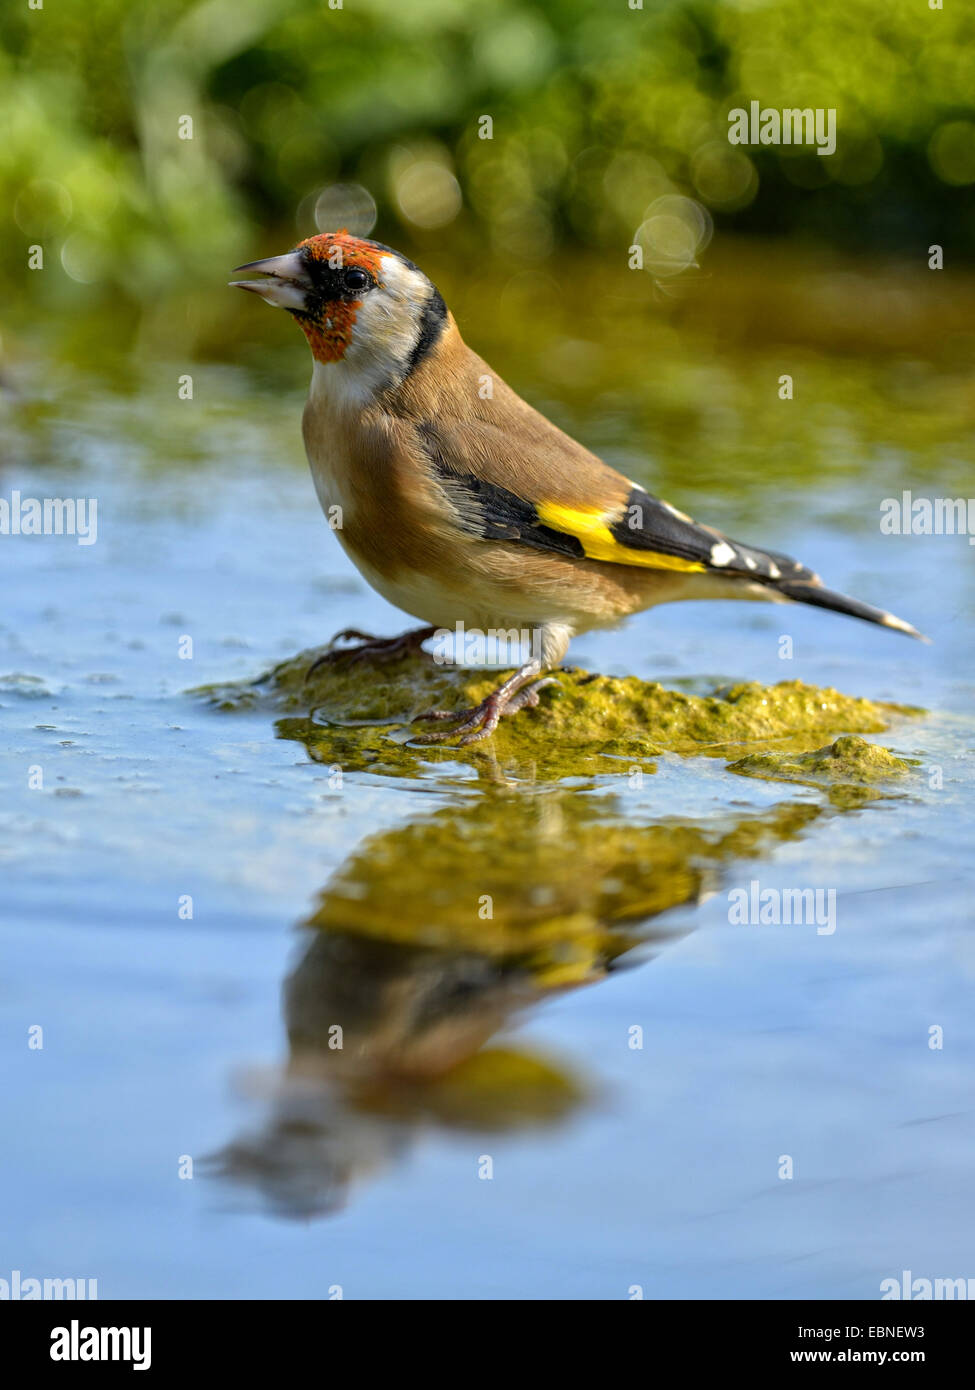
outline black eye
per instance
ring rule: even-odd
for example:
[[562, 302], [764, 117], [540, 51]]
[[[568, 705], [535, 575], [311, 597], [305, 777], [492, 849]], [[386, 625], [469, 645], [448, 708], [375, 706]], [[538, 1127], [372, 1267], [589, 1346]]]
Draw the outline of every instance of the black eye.
[[356, 268], [350, 268], [345, 271], [344, 278], [344, 282], [347, 289], [355, 291], [360, 291], [366, 289], [370, 283], [370, 278], [367, 273], [360, 269]]

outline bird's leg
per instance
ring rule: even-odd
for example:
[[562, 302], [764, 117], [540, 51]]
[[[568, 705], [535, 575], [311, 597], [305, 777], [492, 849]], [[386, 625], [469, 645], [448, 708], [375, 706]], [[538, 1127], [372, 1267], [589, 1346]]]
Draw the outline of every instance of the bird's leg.
[[536, 657], [525, 664], [479, 704], [473, 708], [454, 711], [435, 710], [416, 716], [414, 722], [425, 720], [459, 720], [455, 727], [449, 730], [417, 735], [414, 741], [425, 744], [443, 742], [459, 736], [459, 747], [484, 739], [493, 733], [502, 717], [514, 714], [524, 708], [535, 708], [539, 702], [539, 691], [546, 686], [559, 683], [554, 677], [539, 678], [543, 663]]
[[[433, 636], [437, 629], [431, 626], [408, 631], [393, 638], [378, 638], [357, 629], [345, 629], [334, 635], [324, 652], [308, 668], [305, 679], [309, 679], [319, 667], [340, 662], [357, 663], [362, 661], [375, 662], [387, 662], [418, 651], [424, 641]], [[355, 640], [357, 645], [336, 648], [336, 642]]]

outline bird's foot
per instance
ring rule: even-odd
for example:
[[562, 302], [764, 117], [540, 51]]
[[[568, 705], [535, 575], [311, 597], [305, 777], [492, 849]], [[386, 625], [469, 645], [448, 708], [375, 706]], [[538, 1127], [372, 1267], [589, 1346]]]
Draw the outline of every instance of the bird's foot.
[[416, 735], [413, 741], [423, 744], [441, 743], [457, 738], [459, 747], [474, 743], [490, 736], [495, 730], [501, 718], [513, 715], [524, 708], [538, 707], [540, 690], [547, 686], [560, 683], [552, 676], [536, 679], [539, 670], [533, 666], [521, 670], [474, 707], [457, 711], [434, 710], [416, 716], [413, 722], [449, 720], [458, 722], [452, 729]]
[[[312, 662], [306, 673], [306, 682], [320, 667], [342, 663], [355, 664], [363, 662], [385, 663], [419, 651], [423, 642], [434, 635], [437, 629], [431, 626], [412, 630], [393, 638], [379, 638], [352, 628], [340, 631], [332, 638], [324, 652]], [[356, 645], [336, 647], [336, 643], [354, 641]]]

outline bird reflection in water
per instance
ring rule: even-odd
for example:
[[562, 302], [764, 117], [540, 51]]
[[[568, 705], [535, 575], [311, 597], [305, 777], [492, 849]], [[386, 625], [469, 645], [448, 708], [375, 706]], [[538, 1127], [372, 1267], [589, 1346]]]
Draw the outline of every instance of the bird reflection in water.
[[280, 1074], [258, 1086], [266, 1114], [259, 1128], [235, 1139], [208, 1161], [209, 1170], [240, 1194], [247, 1190], [277, 1214], [307, 1220], [345, 1207], [352, 1187], [394, 1165], [425, 1130], [468, 1132], [480, 1149], [489, 1134], [554, 1130], [594, 1097], [593, 1087], [569, 1063], [552, 1061], [516, 1044], [490, 1042], [526, 1011], [556, 994], [596, 983], [623, 962], [637, 964], [688, 928], [670, 910], [694, 903], [717, 884], [725, 861], [751, 857], [797, 835], [823, 811], [811, 803], [785, 803], [763, 811], [699, 821], [659, 818], [640, 824], [622, 813], [615, 797], [558, 788], [479, 795], [366, 839], [327, 884], [312, 915], [302, 925], [302, 953], [282, 990], [289, 1056]]

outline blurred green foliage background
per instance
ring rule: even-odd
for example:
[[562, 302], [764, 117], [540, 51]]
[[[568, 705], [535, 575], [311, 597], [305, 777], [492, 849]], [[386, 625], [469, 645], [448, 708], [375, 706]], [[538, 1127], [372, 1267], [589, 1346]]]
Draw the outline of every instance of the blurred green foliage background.
[[[698, 225], [688, 233], [686, 202], [654, 251], [662, 274], [691, 264], [712, 229], [922, 258], [936, 241], [953, 264], [975, 256], [975, 92], [972, 80], [975, 7], [950, 0], [939, 11], [919, 0], [642, 0], [533, 0], [342, 0], [340, 9], [323, 0], [68, 0], [33, 11], [25, 1], [0, 12], [0, 277], [22, 288], [28, 245], [41, 244], [70, 281], [151, 297], [187, 270], [279, 250], [317, 228], [340, 224], [421, 250], [450, 237], [454, 256], [496, 254], [531, 268], [572, 246], [610, 254], [621, 267], [650, 210], [693, 200]], [[766, 107], [835, 107], [837, 153], [825, 159], [810, 148], [731, 146], [727, 112], [754, 99]]]

